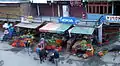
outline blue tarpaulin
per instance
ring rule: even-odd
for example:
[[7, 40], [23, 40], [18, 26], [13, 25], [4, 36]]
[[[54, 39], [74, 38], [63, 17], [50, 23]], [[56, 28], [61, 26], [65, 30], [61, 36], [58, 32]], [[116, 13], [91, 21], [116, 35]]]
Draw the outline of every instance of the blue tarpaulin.
[[89, 21], [93, 22], [94, 21], [99, 21], [99, 19], [104, 15], [102, 14], [87, 14], [87, 19], [82, 19], [82, 21]]

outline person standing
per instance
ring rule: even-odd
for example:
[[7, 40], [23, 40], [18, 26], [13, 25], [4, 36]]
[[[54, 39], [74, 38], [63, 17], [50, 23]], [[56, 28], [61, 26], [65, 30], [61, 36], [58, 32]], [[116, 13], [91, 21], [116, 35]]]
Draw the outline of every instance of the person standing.
[[43, 55], [44, 57], [44, 54], [42, 50], [44, 48], [41, 48], [40, 52], [39, 50], [39, 55], [40, 63], [44, 62], [44, 60], [42, 59], [44, 59]]
[[30, 41], [28, 39], [25, 43], [25, 49], [28, 53], [30, 56]]
[[9, 35], [8, 37], [9, 32], [8, 29], [5, 29], [4, 34], [3, 41], [9, 40], [8, 39]]
[[42, 38], [41, 37], [39, 45], [43, 48], [45, 48], [45, 40], [46, 39]]

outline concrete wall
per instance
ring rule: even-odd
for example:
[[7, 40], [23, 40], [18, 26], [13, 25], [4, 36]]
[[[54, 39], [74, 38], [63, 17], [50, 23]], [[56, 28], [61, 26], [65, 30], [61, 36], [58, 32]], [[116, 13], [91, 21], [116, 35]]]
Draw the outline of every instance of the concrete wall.
[[31, 5], [27, 3], [24, 3], [20, 5], [21, 11], [21, 15], [24, 16], [29, 16], [31, 11]]
[[36, 4], [24, 3], [20, 5], [21, 9], [21, 15], [26, 16], [37, 16], [37, 5]]
[[[17, 16], [21, 15], [19, 4], [1, 4], [0, 2], [0, 10], [1, 14], [0, 12], [0, 18], [8, 18], [6, 17], [11, 18], [17, 18], [16, 14], [17, 15], [19, 15]], [[7, 14], [11, 14], [9, 15], [7, 17]], [[3, 13], [4, 13], [4, 14], [3, 15]]]

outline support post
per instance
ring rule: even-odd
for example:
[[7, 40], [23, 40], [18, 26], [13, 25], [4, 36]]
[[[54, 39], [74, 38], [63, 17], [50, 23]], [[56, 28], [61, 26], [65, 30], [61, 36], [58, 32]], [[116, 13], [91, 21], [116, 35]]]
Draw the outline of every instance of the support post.
[[102, 23], [98, 29], [98, 38], [100, 43], [102, 43]]
[[58, 3], [58, 15], [60, 18], [60, 5]]
[[114, 13], [114, 2], [112, 2], [112, 16]]
[[52, 15], [54, 18], [54, 4], [53, 3], [51, 4], [52, 8]]
[[37, 13], [39, 17], [40, 15], [39, 5], [37, 3]]

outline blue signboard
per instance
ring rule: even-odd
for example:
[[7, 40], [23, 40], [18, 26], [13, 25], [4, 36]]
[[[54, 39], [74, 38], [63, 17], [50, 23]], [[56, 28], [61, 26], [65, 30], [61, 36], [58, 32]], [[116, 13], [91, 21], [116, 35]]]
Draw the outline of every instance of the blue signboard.
[[106, 21], [107, 21], [111, 23], [120, 23], [120, 16], [108, 15], [105, 17]]
[[102, 15], [104, 16], [100, 19], [100, 23], [99, 24], [107, 22], [110, 23], [120, 23], [120, 16], [108, 15]]
[[72, 24], [76, 24], [80, 21], [76, 18], [74, 17], [61, 17], [57, 20], [59, 20], [59, 23]]

